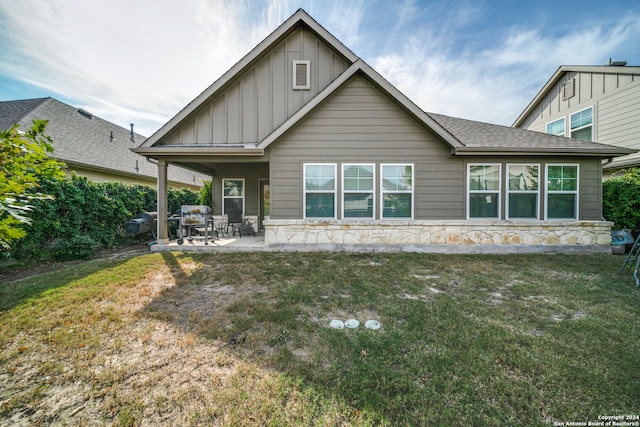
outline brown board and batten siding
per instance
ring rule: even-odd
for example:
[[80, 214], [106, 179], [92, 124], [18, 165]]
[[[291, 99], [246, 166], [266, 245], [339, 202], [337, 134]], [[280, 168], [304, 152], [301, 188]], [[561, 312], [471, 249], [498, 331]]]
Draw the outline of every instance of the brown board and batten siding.
[[[430, 130], [413, 119], [393, 100], [364, 77], [355, 75], [292, 129], [271, 145], [270, 177], [272, 205], [271, 219], [301, 219], [303, 215], [303, 163], [337, 163], [337, 181], [341, 183], [341, 172], [340, 167], [342, 163], [374, 163], [376, 167], [376, 179], [375, 216], [379, 219], [380, 205], [380, 163], [414, 163], [415, 191], [414, 219], [463, 219], [465, 198], [464, 165], [462, 159], [453, 158], [449, 153], [449, 146]], [[341, 212], [340, 197], [340, 185], [338, 185], [337, 212]]]
[[[240, 75], [233, 79], [226, 88], [195, 111], [178, 129], [174, 130], [162, 140], [161, 145], [224, 144], [250, 144], [259, 142], [272, 132], [348, 68], [349, 64], [337, 51], [331, 49], [306, 28], [302, 26], [292, 33]], [[294, 60], [308, 60], [310, 68], [310, 90], [293, 90], [291, 82], [293, 70], [292, 64]]]

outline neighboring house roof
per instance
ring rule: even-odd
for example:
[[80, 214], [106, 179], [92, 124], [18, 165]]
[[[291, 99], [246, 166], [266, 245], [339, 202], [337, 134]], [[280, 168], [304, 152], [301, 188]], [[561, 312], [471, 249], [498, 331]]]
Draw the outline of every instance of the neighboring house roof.
[[[52, 156], [68, 164], [71, 168], [76, 167], [118, 175], [132, 180], [143, 178], [149, 182], [157, 178], [157, 166], [141, 156], [130, 151], [130, 148], [143, 141], [146, 137], [102, 119], [86, 111], [69, 105], [52, 98], [44, 98], [7, 101], [0, 102], [0, 128], [7, 129], [18, 123], [21, 130], [29, 129], [34, 119], [43, 119], [49, 122], [45, 131], [46, 135], [52, 138], [54, 151]], [[193, 187], [199, 187], [207, 176], [181, 168], [172, 166], [169, 172], [169, 181]]]
[[526, 118], [561, 78], [565, 73], [574, 72], [596, 73], [609, 74], [640, 74], [640, 67], [636, 66], [614, 66], [610, 65], [598, 66], [586, 66], [564, 65], [559, 67], [530, 103], [514, 122], [512, 126], [517, 127], [521, 126], [523, 122]]
[[[317, 106], [340, 88], [352, 77], [357, 74], [365, 77], [388, 95], [419, 122], [430, 129], [451, 147], [452, 155], [463, 155], [501, 154], [508, 155], [528, 154], [577, 155], [612, 157], [636, 152], [628, 149], [542, 134], [504, 126], [500, 126], [426, 113], [373, 69], [353, 53], [314, 20], [304, 10], [300, 9], [219, 79], [197, 97], [159, 130], [133, 151], [150, 157], [171, 156], [191, 156], [198, 154], [205, 156], [262, 156], [267, 147], [299, 122]], [[351, 65], [343, 73], [263, 139], [251, 144], [222, 144], [166, 145], [157, 144], [174, 129], [178, 128], [202, 107], [221, 93], [233, 82], [235, 77], [250, 67], [263, 57], [290, 33], [301, 26], [307, 28], [342, 55]]]

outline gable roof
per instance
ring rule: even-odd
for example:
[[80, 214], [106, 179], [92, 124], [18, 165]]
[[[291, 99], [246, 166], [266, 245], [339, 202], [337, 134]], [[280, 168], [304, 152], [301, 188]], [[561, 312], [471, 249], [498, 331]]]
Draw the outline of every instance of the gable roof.
[[365, 76], [398, 102], [403, 108], [412, 114], [434, 131], [453, 147], [458, 147], [463, 145], [455, 138], [443, 127], [438, 122], [434, 120], [416, 105], [407, 97], [361, 59], [358, 60], [342, 74], [315, 97], [262, 141], [258, 144], [257, 148], [265, 148], [280, 137], [284, 133], [340, 87], [349, 79], [353, 76], [359, 73]]
[[[137, 153], [149, 156], [211, 155], [260, 156], [264, 154], [264, 150], [338, 89], [350, 78], [357, 74], [365, 76], [397, 102], [399, 106], [433, 131], [449, 145], [453, 155], [466, 155], [499, 154], [508, 155], [527, 154], [582, 155], [610, 157], [636, 152], [628, 149], [558, 137], [514, 128], [426, 113], [372, 68], [354, 54], [314, 20], [304, 10], [300, 9], [288, 19], [221, 77], [204, 91], [168, 122], [137, 148], [131, 149]], [[155, 146], [157, 142], [188, 119], [189, 115], [216, 96], [233, 82], [235, 77], [254, 64], [289, 34], [301, 25], [311, 29], [318, 37], [344, 56], [351, 66], [268, 135], [256, 144], [213, 144]]]
[[524, 110], [513, 123], [511, 127], [519, 127], [531, 112], [555, 85], [561, 78], [565, 74], [571, 72], [598, 73], [605, 74], [640, 74], [640, 66], [614, 66], [610, 65], [596, 66], [584, 66], [564, 65], [559, 67], [556, 71]]
[[[134, 177], [143, 177], [149, 180], [155, 179], [157, 175], [157, 167], [141, 156], [130, 151], [135, 144], [146, 139], [142, 135], [134, 133], [132, 138], [131, 130], [124, 128], [102, 119], [86, 111], [64, 103], [53, 98], [44, 98], [8, 101], [0, 101], [0, 128], [5, 129], [19, 123], [21, 131], [31, 127], [33, 120], [40, 119], [49, 121], [45, 134], [52, 138], [54, 151], [51, 156], [73, 166]], [[179, 168], [173, 167], [169, 177], [171, 181], [191, 185], [198, 185], [193, 181], [196, 174], [200, 180], [208, 177]]]
[[302, 9], [298, 9], [295, 13], [247, 54], [230, 69], [200, 94], [142, 144], [140, 148], [153, 146], [156, 142], [186, 118], [200, 106], [208, 101], [214, 95], [225, 88], [240, 72], [259, 61], [270, 48], [278, 44], [297, 28], [302, 25], [309, 29], [318, 37], [330, 45], [348, 61], [352, 63], [359, 59], [356, 55], [312, 18]]

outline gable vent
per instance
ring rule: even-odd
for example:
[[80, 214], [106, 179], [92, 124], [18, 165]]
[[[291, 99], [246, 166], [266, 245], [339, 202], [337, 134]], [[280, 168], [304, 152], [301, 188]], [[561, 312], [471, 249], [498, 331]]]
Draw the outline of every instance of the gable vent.
[[299, 90], [310, 89], [310, 61], [307, 60], [303, 61], [293, 61], [293, 90]]
[[563, 85], [562, 90], [562, 100], [566, 100], [574, 96], [575, 96], [575, 79], [572, 79]]

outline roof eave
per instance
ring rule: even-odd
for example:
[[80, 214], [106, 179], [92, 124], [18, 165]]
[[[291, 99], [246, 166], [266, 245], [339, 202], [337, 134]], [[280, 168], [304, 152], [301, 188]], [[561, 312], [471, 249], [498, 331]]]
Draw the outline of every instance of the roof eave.
[[546, 156], [551, 155], [561, 156], [614, 157], [623, 156], [634, 152], [634, 150], [623, 149], [605, 150], [578, 150], [574, 148], [567, 148], [563, 147], [551, 148], [513, 147], [484, 147], [464, 146], [452, 150], [452, 155], [463, 155], [476, 156], [495, 155], [497, 154], [505, 156], [532, 155]]
[[194, 146], [173, 145], [171, 146], [147, 147], [130, 148], [130, 150], [138, 154], [149, 157], [175, 156], [192, 155], [196, 154], [206, 156], [260, 156], [264, 155], [264, 149], [258, 148], [243, 148], [235, 147], [231, 148], [206, 146], [204, 145], [200, 147]]

